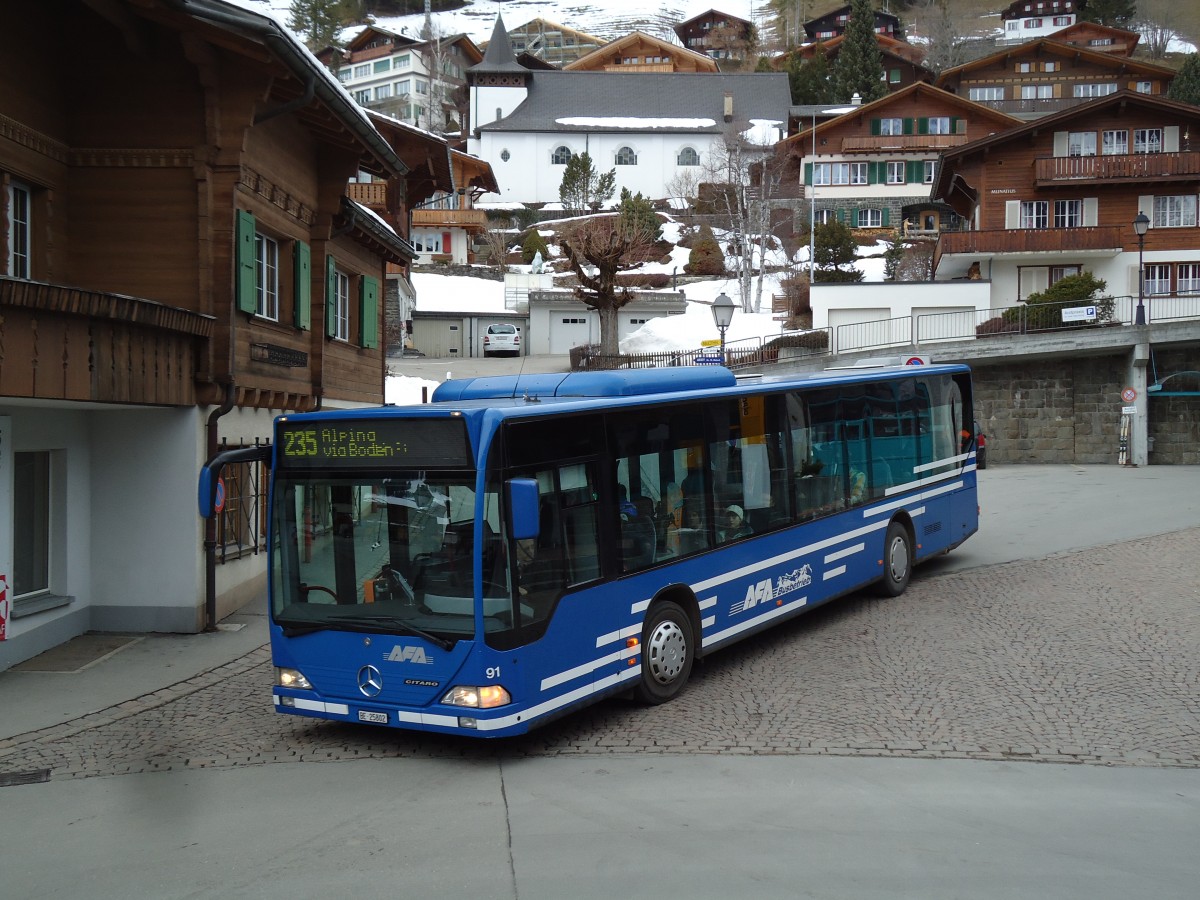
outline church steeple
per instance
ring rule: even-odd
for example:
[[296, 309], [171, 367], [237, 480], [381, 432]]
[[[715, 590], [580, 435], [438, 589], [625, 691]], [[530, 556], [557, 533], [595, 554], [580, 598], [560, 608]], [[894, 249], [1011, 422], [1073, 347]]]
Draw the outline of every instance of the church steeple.
[[[520, 81], [505, 80], [505, 84], [510, 86], [516, 84], [524, 85], [529, 71], [518, 63], [513, 52], [511, 42], [501, 17], [498, 13], [490, 41], [489, 41], [482, 61], [468, 71], [475, 77], [473, 81], [479, 84], [478, 76], [486, 74], [490, 76], [515, 75], [520, 77]], [[490, 84], [499, 84], [500, 82], [488, 80]]]

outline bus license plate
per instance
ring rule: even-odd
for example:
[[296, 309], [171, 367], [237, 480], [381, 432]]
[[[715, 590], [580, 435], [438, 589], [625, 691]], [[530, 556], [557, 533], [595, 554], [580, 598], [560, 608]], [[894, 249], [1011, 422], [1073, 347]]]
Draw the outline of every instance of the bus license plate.
[[388, 724], [388, 714], [385, 712], [365, 711], [361, 710], [358, 713], [358, 720], [378, 724]]

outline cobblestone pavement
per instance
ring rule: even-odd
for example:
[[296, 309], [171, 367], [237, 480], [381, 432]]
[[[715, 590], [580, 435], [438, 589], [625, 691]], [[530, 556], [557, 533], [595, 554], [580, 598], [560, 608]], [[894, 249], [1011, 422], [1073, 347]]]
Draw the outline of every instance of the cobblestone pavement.
[[919, 570], [907, 593], [893, 601], [857, 594], [699, 662], [686, 691], [671, 704], [648, 709], [620, 700], [607, 701], [516, 740], [489, 743], [281, 716], [271, 706], [269, 653], [266, 647], [187, 681], [74, 721], [0, 741], [0, 773], [48, 772], [53, 779], [280, 762], [413, 757], [481, 758], [619, 753], [810, 754], [1025, 760], [1067, 763], [1200, 767], [1200, 528], [1030, 562], [1024, 561], [923, 579]]

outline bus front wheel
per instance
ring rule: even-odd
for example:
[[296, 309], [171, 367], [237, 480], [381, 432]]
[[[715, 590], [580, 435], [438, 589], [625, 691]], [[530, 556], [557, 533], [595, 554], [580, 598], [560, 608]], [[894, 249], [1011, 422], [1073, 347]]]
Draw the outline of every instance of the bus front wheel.
[[669, 601], [665, 601], [654, 606], [643, 628], [641, 678], [635, 693], [640, 701], [650, 704], [661, 704], [674, 698], [682, 689], [690, 674], [694, 658], [694, 640], [691, 620], [681, 606]]
[[888, 527], [884, 549], [884, 572], [881, 584], [881, 591], [885, 596], [896, 597], [903, 593], [909, 582], [913, 565], [912, 543], [908, 530], [901, 522], [893, 521]]

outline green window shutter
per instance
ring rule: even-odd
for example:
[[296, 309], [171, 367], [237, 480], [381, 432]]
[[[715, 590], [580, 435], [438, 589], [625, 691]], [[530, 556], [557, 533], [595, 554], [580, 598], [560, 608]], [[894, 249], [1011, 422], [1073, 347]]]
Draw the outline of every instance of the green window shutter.
[[805, 163], [804, 168], [804, 185], [813, 185], [813, 163]]
[[360, 280], [361, 288], [360, 300], [361, 346], [369, 349], [378, 348], [379, 316], [379, 280], [364, 275]]
[[870, 123], [870, 134], [873, 136], [879, 136], [881, 133], [881, 126], [880, 119], [872, 119]]
[[337, 288], [335, 259], [332, 255], [328, 255], [326, 259], [325, 321], [327, 336], [332, 336], [336, 334], [336, 292]]
[[839, 223], [845, 223], [846, 219], [846, 210], [842, 208], [838, 208], [836, 211], [836, 218]]
[[923, 180], [923, 165], [921, 161], [910, 161], [906, 161], [906, 183], [921, 183]]
[[890, 227], [890, 208], [884, 207], [882, 210], [882, 214], [881, 223], [883, 227]]
[[257, 310], [257, 271], [255, 245], [256, 221], [253, 214], [238, 209], [236, 225], [236, 302], [238, 310], [254, 315]]
[[914, 120], [910, 118], [905, 118], [903, 121], [903, 135], [912, 135], [914, 132]]
[[311, 250], [308, 244], [302, 241], [296, 241], [293, 258], [294, 270], [294, 296], [295, 326], [303, 330], [308, 330], [311, 326]]
[[926, 135], [929, 133], [928, 126], [929, 121], [927, 117], [922, 117], [918, 119], [918, 135]]
[[950, 117], [950, 134], [959, 134], [959, 124], [962, 120], [958, 117]]

